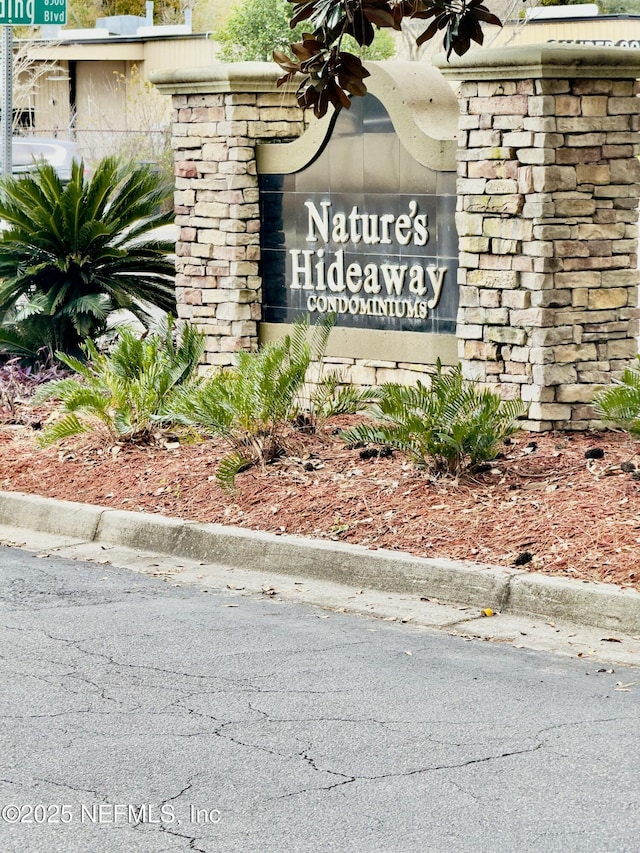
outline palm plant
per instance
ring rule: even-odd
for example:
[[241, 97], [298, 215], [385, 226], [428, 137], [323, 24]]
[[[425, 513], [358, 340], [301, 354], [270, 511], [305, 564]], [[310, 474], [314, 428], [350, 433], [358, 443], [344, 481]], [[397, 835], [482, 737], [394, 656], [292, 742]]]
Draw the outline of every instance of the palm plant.
[[151, 320], [150, 305], [175, 314], [174, 267], [169, 255], [174, 249], [172, 242], [152, 238], [151, 230], [172, 221], [172, 212], [158, 212], [172, 190], [149, 166], [124, 164], [110, 157], [101, 161], [91, 178], [85, 177], [83, 163], [74, 163], [70, 181], [64, 186], [52, 166], [41, 160], [31, 172], [18, 178], [6, 177], [0, 184], [0, 216], [8, 226], [0, 235], [0, 349], [24, 354], [25, 346], [32, 352], [46, 346], [51, 354], [58, 351], [81, 359], [83, 340], [103, 334], [111, 311], [128, 308], [147, 327]]
[[640, 435], [640, 356], [637, 356], [637, 365], [625, 369], [620, 379], [614, 379], [611, 386], [599, 392], [594, 399], [595, 410], [599, 417], [624, 429], [635, 435]]
[[463, 379], [460, 364], [447, 374], [438, 361], [436, 373], [432, 376], [429, 388], [419, 382], [416, 387], [391, 384], [383, 386], [381, 396], [374, 411], [376, 423], [359, 425], [344, 431], [341, 435], [348, 444], [367, 443], [393, 447], [406, 453], [420, 466], [431, 469], [435, 474], [446, 473], [458, 475], [466, 468], [496, 457], [501, 441], [518, 430], [516, 419], [524, 412], [521, 401], [501, 401], [498, 395]]
[[58, 352], [59, 359], [78, 375], [50, 382], [40, 388], [33, 397], [36, 403], [49, 399], [60, 400], [67, 414], [41, 432], [40, 443], [44, 445], [93, 429], [98, 424], [106, 428], [111, 438], [126, 441], [148, 441], [159, 423], [163, 421], [179, 389], [193, 389], [198, 385], [197, 370], [204, 347], [204, 335], [186, 324], [178, 335], [174, 334], [174, 323], [170, 318], [159, 325], [158, 332], [139, 338], [132, 330], [124, 329], [110, 354], [100, 353], [90, 339], [85, 344], [87, 359], [82, 360]]
[[236, 364], [231, 368], [219, 371], [196, 389], [186, 388], [178, 393], [169, 414], [179, 422], [225, 438], [234, 449], [221, 462], [217, 471], [218, 482], [226, 491], [233, 491], [236, 473], [252, 465], [270, 462], [285, 450], [288, 427], [303, 414], [305, 423], [313, 428], [331, 415], [359, 411], [373, 399], [376, 390], [360, 391], [349, 385], [342, 387], [337, 374], [331, 373], [313, 387], [307, 380], [310, 363], [322, 361], [334, 318], [328, 317], [309, 334], [309, 317], [295, 323], [292, 332], [280, 340], [268, 343], [257, 352], [241, 352], [236, 354]]

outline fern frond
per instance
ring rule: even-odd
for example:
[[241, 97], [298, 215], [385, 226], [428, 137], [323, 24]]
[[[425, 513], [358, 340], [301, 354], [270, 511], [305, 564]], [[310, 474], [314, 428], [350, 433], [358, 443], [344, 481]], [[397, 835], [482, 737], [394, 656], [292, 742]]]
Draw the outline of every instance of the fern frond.
[[38, 437], [38, 443], [44, 447], [56, 442], [73, 436], [91, 431], [92, 427], [86, 423], [81, 421], [75, 414], [71, 413], [43, 430]]
[[251, 460], [238, 451], [234, 452], [224, 457], [219, 464], [216, 473], [216, 479], [222, 490], [228, 493], [232, 493], [236, 492], [235, 481], [237, 474], [255, 464], [255, 460]]

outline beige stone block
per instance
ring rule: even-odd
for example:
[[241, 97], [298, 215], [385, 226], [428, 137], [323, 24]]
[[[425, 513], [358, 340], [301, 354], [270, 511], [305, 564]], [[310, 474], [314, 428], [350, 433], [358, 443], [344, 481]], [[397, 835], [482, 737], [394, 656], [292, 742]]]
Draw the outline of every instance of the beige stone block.
[[458, 178], [457, 183], [457, 190], [459, 195], [469, 194], [474, 195], [482, 195], [485, 191], [487, 183], [486, 179], [480, 178]]
[[579, 116], [581, 113], [581, 100], [579, 97], [563, 94], [555, 97], [555, 112], [556, 116]]
[[196, 217], [214, 218], [229, 218], [229, 205], [217, 202], [203, 201], [198, 201], [194, 207], [194, 212]]
[[628, 339], [614, 340], [607, 342], [607, 357], [610, 359], [630, 359], [635, 358], [638, 353], [638, 341], [634, 338], [626, 338]]
[[487, 252], [489, 249], [489, 239], [485, 237], [473, 236], [459, 237], [459, 247], [461, 251], [472, 253], [478, 253]]
[[493, 343], [489, 343], [481, 341], [470, 341], [464, 341], [462, 357], [469, 360], [493, 361], [497, 360], [497, 345]]
[[231, 261], [229, 268], [231, 275], [250, 276], [259, 275], [258, 262], [242, 261]]
[[586, 96], [581, 99], [581, 110], [583, 116], [603, 116], [607, 115], [607, 110], [608, 98], [603, 95], [597, 96]]
[[572, 290], [555, 290], [533, 291], [531, 294], [531, 306], [537, 308], [555, 308], [564, 307], [572, 304]]
[[518, 167], [516, 161], [477, 161], [468, 163], [468, 175], [472, 178], [503, 179], [516, 179]]
[[488, 308], [497, 308], [501, 307], [501, 297], [502, 291], [488, 289], [479, 290], [479, 303], [481, 307]]
[[490, 129], [481, 129], [479, 130], [470, 130], [468, 134], [468, 139], [467, 146], [470, 148], [497, 146], [501, 145], [501, 135], [499, 131]]
[[545, 308], [530, 308], [523, 310], [511, 310], [509, 316], [511, 325], [521, 327], [545, 327], [554, 325], [556, 321], [556, 315], [553, 310]]
[[405, 370], [397, 368], [391, 369], [380, 368], [376, 372], [376, 380], [375, 384], [380, 385], [386, 383], [397, 383], [411, 386], [415, 385], [420, 381], [424, 379], [419, 372], [409, 370]]
[[476, 325], [466, 324], [464, 318], [464, 311], [461, 311], [458, 323], [456, 329], [456, 333], [457, 337], [463, 340], [482, 340], [483, 336], [483, 325]]
[[599, 389], [598, 384], [580, 383], [575, 383], [558, 387], [556, 391], [556, 400], [560, 403], [583, 403], [588, 404], [593, 402], [593, 398], [595, 394]]
[[190, 254], [192, 257], [205, 258], [212, 258], [214, 255], [214, 251], [215, 247], [211, 244], [191, 243], [187, 244], [190, 248]]
[[609, 239], [616, 240], [625, 237], [625, 227], [624, 223], [613, 223], [609, 224], [578, 224], [578, 240], [598, 240]]
[[530, 384], [526, 384], [521, 387], [521, 399], [525, 402], [552, 402], [555, 398], [555, 389], [551, 388], [542, 388], [538, 386]]
[[482, 232], [485, 236], [494, 237], [511, 240], [530, 240], [533, 233], [533, 223], [520, 218], [512, 218], [506, 219], [495, 217], [486, 217], [482, 224]]
[[469, 252], [460, 252], [458, 256], [458, 261], [460, 265], [458, 269], [458, 280], [461, 284], [464, 271], [463, 267], [467, 269], [477, 269], [480, 264], [480, 255]]
[[539, 166], [547, 165], [548, 166], [555, 164], [556, 160], [555, 152], [549, 148], [527, 148], [517, 149], [517, 156], [520, 163], [524, 165]]
[[480, 305], [479, 291], [478, 287], [474, 287], [467, 285], [463, 285], [459, 287], [459, 307], [475, 307]]
[[536, 272], [522, 272], [520, 275], [520, 283], [523, 288], [530, 291], [535, 290], [540, 290], [553, 289], [555, 281], [553, 274]]
[[223, 290], [215, 288], [206, 288], [202, 290], [202, 304], [217, 304], [229, 301], [228, 294]]
[[521, 251], [521, 245], [520, 241], [499, 239], [494, 237], [491, 241], [491, 250], [496, 255], [513, 255]]
[[528, 115], [534, 117], [555, 116], [556, 112], [555, 107], [555, 98], [548, 94], [546, 95], [539, 95], [528, 98]]
[[514, 194], [519, 192], [518, 181], [513, 179], [493, 179], [486, 182], [486, 192], [490, 194]]
[[515, 215], [520, 213], [522, 209], [524, 201], [522, 195], [516, 195], [480, 196], [467, 196], [463, 198], [464, 210], [473, 213], [489, 213], [508, 214]]
[[484, 218], [481, 214], [477, 214], [464, 212], [456, 212], [455, 217], [456, 224], [459, 237], [466, 236], [481, 236], [483, 233], [483, 224]]
[[516, 94], [517, 89], [515, 81], [480, 81], [478, 83], [477, 94], [482, 97], [491, 97], [497, 95], [511, 95]]
[[230, 218], [236, 218], [241, 220], [252, 219], [257, 219], [259, 216], [259, 204], [231, 204], [229, 207], [228, 214]]
[[609, 116], [620, 115], [637, 115], [639, 108], [638, 98], [634, 96], [635, 97], [610, 97], [608, 100], [607, 109]]
[[578, 164], [576, 168], [577, 183], [582, 184], [592, 184], [605, 185], [611, 182], [611, 170], [609, 165], [596, 165], [592, 164], [582, 165]]
[[[587, 137], [596, 136], [598, 132], [607, 131], [624, 131], [629, 129], [629, 119], [623, 115], [617, 116], [595, 117], [571, 117], [567, 118], [561, 117], [557, 117], [557, 127], [559, 132], [570, 134], [575, 134], [572, 140], [568, 140], [567, 144], [581, 145], [580, 135]], [[586, 144], [595, 144], [588, 140]]]
[[[610, 160], [611, 176], [611, 183], [618, 184], [635, 183], [640, 182], [640, 162], [635, 157], [630, 158]], [[636, 99], [639, 107], [640, 107], [640, 99]]]
[[590, 253], [588, 244], [583, 240], [559, 240], [554, 242], [554, 246], [555, 254], [559, 257], [588, 257]]
[[494, 325], [506, 325], [509, 320], [509, 311], [505, 308], [490, 308], [478, 307], [476, 308], [469, 308], [465, 309], [465, 322], [473, 324]]
[[[529, 363], [530, 357], [530, 347], [526, 346], [513, 346], [508, 356], [508, 360], [518, 363]], [[507, 359], [506, 354], [504, 359]], [[503, 353], [504, 355], [504, 348]]]
[[602, 277], [602, 272], [592, 271], [581, 271], [559, 272], [555, 273], [555, 283], [558, 289], [573, 288], [600, 288]]
[[532, 328], [529, 342], [532, 348], [543, 347], [551, 347], [556, 345], [574, 343], [574, 329], [573, 325], [560, 326], [544, 328]]
[[497, 326], [495, 327], [486, 327], [484, 336], [485, 340], [491, 341], [497, 343], [501, 343], [510, 344], [518, 346], [524, 346], [527, 342], [527, 332], [523, 329], [514, 328], [505, 326]]
[[233, 321], [242, 320], [247, 320], [251, 319], [250, 305], [228, 302], [218, 304], [216, 311], [216, 319], [221, 320]]
[[371, 367], [366, 367], [362, 365], [355, 365], [349, 368], [350, 381], [356, 385], [365, 386], [372, 386], [376, 384], [376, 370]]
[[531, 295], [529, 291], [517, 290], [505, 290], [500, 292], [502, 293], [502, 307], [520, 310], [528, 309], [531, 305]]
[[530, 131], [523, 131], [519, 132], [515, 132], [505, 133], [503, 137], [502, 144], [508, 146], [520, 149], [521, 148], [531, 148], [534, 144], [533, 133]]
[[522, 253], [528, 256], [550, 258], [554, 256], [554, 244], [550, 241], [530, 241], [522, 245]]
[[564, 240], [569, 239], [572, 235], [572, 228], [568, 225], [544, 224], [542, 225], [535, 225], [533, 228], [533, 235], [535, 239], [544, 240]]
[[479, 361], [462, 361], [461, 365], [463, 378], [470, 381], [477, 382], [485, 382], [487, 378], [487, 363]]
[[528, 110], [528, 99], [526, 95], [514, 95], [508, 95], [489, 97], [473, 97], [469, 99], [469, 114], [492, 115], [526, 115]]
[[496, 289], [514, 288], [518, 287], [519, 273], [511, 270], [484, 270], [473, 270], [468, 273], [468, 285]]
[[232, 335], [245, 338], [250, 337], [257, 336], [257, 323], [254, 321], [236, 321], [231, 323]]
[[588, 302], [589, 309], [604, 310], [623, 307], [627, 305], [628, 295], [626, 288], [600, 288], [589, 293]]
[[551, 364], [555, 363], [552, 347], [530, 347], [529, 354], [529, 360], [531, 364]]
[[592, 216], [596, 209], [596, 203], [593, 199], [581, 198], [583, 199], [569, 198], [559, 198], [554, 199], [555, 211], [555, 215], [559, 217], [583, 217]]
[[217, 246], [226, 246], [226, 235], [220, 231], [213, 229], [198, 229], [198, 242], [202, 244], [211, 244]]
[[[532, 131], [537, 134], [540, 133], [551, 133], [556, 131], [556, 120], [555, 116], [547, 116], [543, 117], [535, 116], [524, 117], [522, 124], [523, 129]], [[537, 142], [534, 139], [534, 146], [537, 146]]]
[[565, 421], [571, 419], [571, 406], [554, 403], [545, 403], [531, 402], [528, 415], [532, 419], [536, 419], [554, 421]]
[[538, 166], [533, 168], [533, 178], [534, 188], [536, 192], [550, 192], [568, 190], [573, 190], [577, 187], [576, 168], [569, 166], [550, 166]]
[[597, 349], [595, 344], [569, 344], [558, 346], [553, 348], [554, 358], [557, 363], [581, 362], [597, 360]]

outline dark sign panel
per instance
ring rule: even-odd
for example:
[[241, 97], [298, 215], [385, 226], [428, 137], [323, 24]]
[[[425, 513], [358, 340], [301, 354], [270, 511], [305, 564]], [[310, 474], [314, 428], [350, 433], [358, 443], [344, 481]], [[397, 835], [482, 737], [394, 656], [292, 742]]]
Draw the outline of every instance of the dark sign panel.
[[270, 322], [291, 322], [302, 313], [310, 313], [312, 320], [328, 313], [335, 313], [337, 325], [379, 329], [454, 333], [458, 300], [457, 276], [458, 244], [454, 218], [456, 201], [454, 172], [436, 172], [418, 163], [402, 146], [386, 111], [377, 99], [368, 94], [338, 116], [332, 135], [315, 161], [295, 174], [260, 176], [263, 301], [263, 320]]

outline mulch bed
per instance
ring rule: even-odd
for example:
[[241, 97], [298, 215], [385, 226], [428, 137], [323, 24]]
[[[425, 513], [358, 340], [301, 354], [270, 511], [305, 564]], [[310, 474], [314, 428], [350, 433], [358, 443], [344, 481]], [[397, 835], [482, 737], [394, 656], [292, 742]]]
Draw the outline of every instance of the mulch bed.
[[623, 432], [520, 434], [503, 447], [503, 454], [482, 473], [451, 479], [432, 480], [399, 453], [383, 456], [348, 447], [329, 429], [317, 435], [292, 435], [290, 453], [273, 464], [244, 472], [237, 477], [238, 490], [232, 497], [221, 491], [215, 480], [216, 463], [228, 449], [221, 440], [181, 443], [165, 436], [155, 446], [113, 445], [94, 434], [41, 450], [36, 444], [37, 430], [20, 424], [0, 426], [0, 488], [63, 499], [282, 533], [304, 535], [402, 551], [425, 557], [448, 557], [572, 577], [610, 582], [640, 589], [640, 444]]

